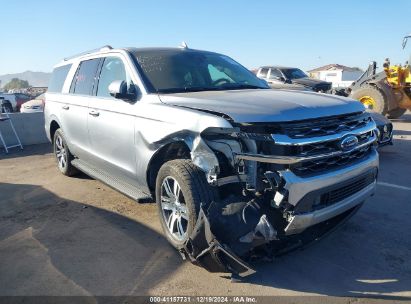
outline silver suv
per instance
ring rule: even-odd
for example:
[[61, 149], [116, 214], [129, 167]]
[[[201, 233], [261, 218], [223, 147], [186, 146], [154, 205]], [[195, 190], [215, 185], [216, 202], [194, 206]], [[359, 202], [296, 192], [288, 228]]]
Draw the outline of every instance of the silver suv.
[[375, 124], [360, 102], [342, 97], [307, 92], [272, 90], [261, 80], [231, 58], [217, 53], [181, 48], [137, 48], [115, 49], [106, 47], [63, 60], [55, 67], [45, 101], [45, 129], [53, 146], [59, 170], [68, 177], [80, 170], [136, 200], [156, 199], [159, 216], [166, 238], [183, 256], [211, 271], [225, 271], [237, 274], [247, 274], [253, 271], [247, 261], [253, 256], [275, 254], [318, 238], [353, 214], [367, 198], [374, 193], [378, 168], [378, 155], [375, 149]]

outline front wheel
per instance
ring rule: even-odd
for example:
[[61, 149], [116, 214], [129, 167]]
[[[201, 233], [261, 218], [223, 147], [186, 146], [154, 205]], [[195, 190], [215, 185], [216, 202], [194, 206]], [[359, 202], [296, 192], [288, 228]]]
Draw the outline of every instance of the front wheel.
[[74, 158], [69, 149], [63, 132], [61, 129], [57, 129], [54, 135], [53, 144], [53, 148], [57, 163], [58, 168], [60, 172], [64, 175], [69, 176], [73, 176], [78, 172], [76, 168], [70, 163]]
[[206, 180], [205, 173], [198, 168], [189, 160], [180, 159], [182, 160], [173, 160], [166, 163], [160, 168], [156, 181], [156, 200], [160, 221], [167, 240], [177, 249], [181, 249], [191, 234], [195, 226], [200, 208], [201, 204], [208, 205], [214, 198], [213, 192]]

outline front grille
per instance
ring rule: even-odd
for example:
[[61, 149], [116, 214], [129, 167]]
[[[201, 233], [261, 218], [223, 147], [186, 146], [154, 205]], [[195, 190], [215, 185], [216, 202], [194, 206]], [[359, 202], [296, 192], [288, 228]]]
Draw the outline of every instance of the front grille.
[[306, 176], [314, 174], [317, 172], [323, 172], [332, 170], [340, 168], [348, 164], [354, 163], [366, 157], [372, 150], [372, 145], [364, 147], [342, 155], [338, 156], [322, 158], [317, 160], [303, 162], [291, 166], [291, 170], [298, 176]]
[[369, 114], [358, 113], [352, 114], [319, 119], [313, 120], [308, 120], [303, 122], [297, 123], [288, 123], [282, 125], [282, 133], [287, 135], [292, 138], [307, 138], [330, 135], [336, 134], [345, 131], [351, 131], [365, 126], [372, 120]]
[[[341, 139], [340, 139], [335, 140], [322, 142], [303, 145], [299, 147], [300, 151], [299, 150], [298, 156], [303, 156], [301, 157], [321, 154], [341, 151], [341, 149], [340, 145]], [[358, 145], [360, 145], [368, 141], [373, 135], [373, 131], [369, 131], [371, 132], [364, 133], [356, 136], [358, 140]]]
[[376, 177], [374, 173], [370, 173], [364, 177], [340, 188], [330, 191], [321, 195], [320, 200], [320, 204], [315, 206], [315, 209], [323, 208], [334, 204], [339, 202], [360, 191], [366, 187], [374, 182]]

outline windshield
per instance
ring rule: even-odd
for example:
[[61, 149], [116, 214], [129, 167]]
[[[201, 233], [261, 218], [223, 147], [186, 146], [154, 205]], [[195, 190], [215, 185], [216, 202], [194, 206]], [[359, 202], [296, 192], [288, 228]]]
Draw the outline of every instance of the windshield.
[[287, 78], [290, 79], [297, 79], [301, 78], [308, 77], [302, 70], [295, 68], [291, 68], [293, 69], [282, 69], [282, 71]]
[[227, 56], [213, 53], [189, 50], [149, 50], [137, 51], [133, 54], [138, 64], [139, 69], [142, 74], [148, 89], [152, 93], [156, 92], [161, 93], [189, 92], [198, 91], [221, 90], [256, 89], [265, 89], [269, 88], [267, 84], [262, 81], [244, 67]]

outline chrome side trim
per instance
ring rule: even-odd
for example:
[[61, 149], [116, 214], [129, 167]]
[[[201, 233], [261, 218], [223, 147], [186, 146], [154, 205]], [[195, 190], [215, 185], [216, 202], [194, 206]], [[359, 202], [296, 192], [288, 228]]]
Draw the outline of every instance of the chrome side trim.
[[301, 232], [307, 228], [314, 225], [334, 217], [362, 203], [366, 199], [374, 193], [376, 188], [376, 181], [369, 185], [360, 191], [354, 194], [338, 203], [322, 209], [313, 212], [301, 214], [296, 215], [291, 217], [289, 223], [285, 229], [286, 235], [296, 234]]
[[285, 189], [287, 189], [289, 194], [288, 201], [290, 204], [295, 206], [304, 196], [310, 192], [346, 181], [356, 177], [368, 171], [373, 168], [378, 168], [379, 162], [377, 150], [373, 149], [367, 157], [359, 162], [350, 166], [335, 170], [319, 175], [308, 177], [300, 177], [293, 173], [292, 171], [288, 170], [279, 171], [279, 173], [285, 181]]
[[271, 136], [276, 144], [283, 145], [301, 145], [312, 144], [329, 141], [337, 140], [347, 135], [360, 135], [365, 133], [370, 132], [376, 129], [376, 125], [374, 121], [370, 121], [366, 126], [352, 130], [342, 132], [330, 135], [316, 137], [308, 138], [292, 138], [287, 135], [283, 134], [272, 134]]
[[284, 164], [294, 164], [306, 161], [310, 161], [325, 158], [341, 156], [352, 152], [374, 143], [378, 139], [373, 131], [373, 135], [369, 137], [367, 141], [358, 145], [354, 148], [350, 150], [346, 151], [336, 151], [329, 153], [315, 155], [311, 156], [303, 157], [282, 156], [272, 155], [254, 154], [248, 153], [234, 153], [235, 159], [239, 159], [253, 161], [263, 162], [267, 163]]

